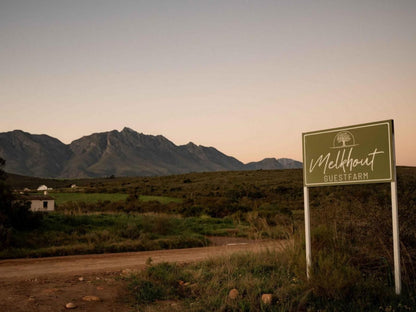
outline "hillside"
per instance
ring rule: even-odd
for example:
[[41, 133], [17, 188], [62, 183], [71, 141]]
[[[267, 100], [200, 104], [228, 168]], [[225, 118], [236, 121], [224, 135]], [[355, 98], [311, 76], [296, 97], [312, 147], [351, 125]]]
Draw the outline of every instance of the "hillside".
[[157, 176], [195, 172], [271, 169], [301, 168], [302, 163], [289, 159], [279, 159], [271, 158], [256, 162], [245, 164], [233, 157], [226, 155], [213, 147], [207, 147], [190, 143], [178, 146], [163, 136], [146, 135], [125, 127], [122, 131], [113, 130], [108, 132], [96, 133], [78, 139], [67, 145], [55, 138], [45, 135], [35, 135], [18, 130], [0, 133], [0, 156], [6, 160], [5, 170], [10, 173], [31, 176], [54, 178], [77, 178], [119, 176]]
[[64, 144], [55, 138], [45, 135], [34, 135], [18, 130], [5, 133], [0, 133], [0, 157], [6, 160], [6, 171], [17, 174], [30, 176], [53, 177], [58, 177], [61, 173], [72, 154], [70, 147]]

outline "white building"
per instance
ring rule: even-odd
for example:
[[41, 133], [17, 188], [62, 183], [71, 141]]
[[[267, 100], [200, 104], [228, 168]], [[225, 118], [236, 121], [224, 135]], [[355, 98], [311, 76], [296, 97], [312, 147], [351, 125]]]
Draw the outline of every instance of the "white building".
[[45, 185], [40, 185], [37, 189], [37, 191], [44, 191], [48, 190], [48, 187]]
[[29, 201], [31, 203], [30, 207], [30, 211], [35, 212], [47, 212], [54, 211], [55, 209], [55, 203], [54, 199], [50, 196], [44, 195], [29, 195], [21, 198], [21, 199], [25, 201]]

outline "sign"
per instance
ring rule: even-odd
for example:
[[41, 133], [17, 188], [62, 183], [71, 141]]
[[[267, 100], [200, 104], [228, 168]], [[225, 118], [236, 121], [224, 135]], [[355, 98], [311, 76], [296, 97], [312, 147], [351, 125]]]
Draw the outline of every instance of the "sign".
[[311, 251], [310, 213], [309, 198], [309, 187], [333, 185], [390, 182], [391, 186], [392, 217], [395, 289], [396, 294], [401, 294], [401, 276], [398, 209], [394, 139], [393, 120], [377, 122], [305, 133], [302, 134], [303, 154], [304, 195], [305, 233], [306, 269], [307, 277], [310, 278], [310, 270], [312, 262]]
[[309, 187], [316, 186], [348, 184], [355, 184], [389, 182], [394, 181], [393, 133], [393, 120], [388, 120], [377, 122], [364, 124], [305, 133], [302, 135], [303, 143], [304, 185]]

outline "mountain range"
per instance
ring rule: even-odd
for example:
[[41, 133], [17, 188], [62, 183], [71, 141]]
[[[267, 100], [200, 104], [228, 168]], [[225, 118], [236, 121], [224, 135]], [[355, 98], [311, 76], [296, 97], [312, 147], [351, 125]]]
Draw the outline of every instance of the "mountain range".
[[196, 172], [244, 170], [277, 169], [302, 168], [302, 163], [291, 159], [283, 158], [279, 159], [267, 158], [261, 161], [244, 164], [235, 158], [224, 154], [213, 147], [207, 147], [190, 143], [178, 146], [161, 135], [156, 136], [143, 134], [126, 127], [120, 132], [116, 130], [88, 135], [74, 141], [67, 145], [57, 139], [47, 135], [37, 135], [17, 130], [0, 133], [0, 157], [6, 160], [6, 172], [30, 176], [54, 178], [78, 178], [116, 176], [156, 176]]

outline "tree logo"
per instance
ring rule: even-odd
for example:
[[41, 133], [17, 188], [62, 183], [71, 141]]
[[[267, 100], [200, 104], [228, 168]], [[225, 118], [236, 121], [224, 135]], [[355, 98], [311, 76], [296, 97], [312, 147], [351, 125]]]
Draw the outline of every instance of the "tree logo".
[[356, 146], [359, 144], [356, 144], [355, 139], [352, 133], [348, 131], [340, 131], [342, 132], [338, 132], [334, 138], [332, 148], [346, 148]]

